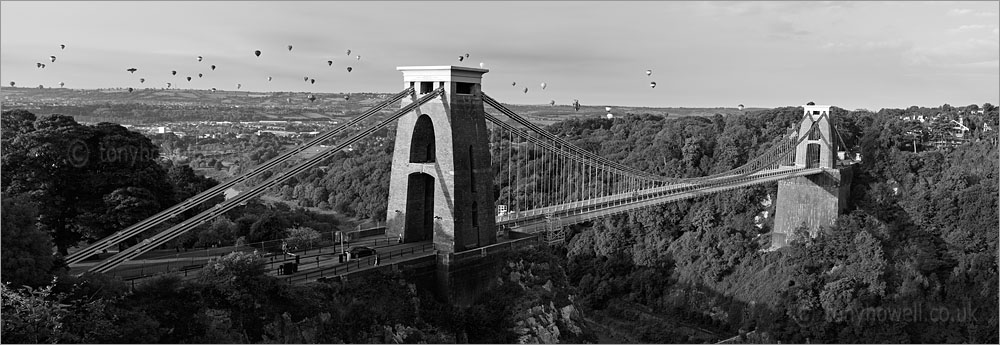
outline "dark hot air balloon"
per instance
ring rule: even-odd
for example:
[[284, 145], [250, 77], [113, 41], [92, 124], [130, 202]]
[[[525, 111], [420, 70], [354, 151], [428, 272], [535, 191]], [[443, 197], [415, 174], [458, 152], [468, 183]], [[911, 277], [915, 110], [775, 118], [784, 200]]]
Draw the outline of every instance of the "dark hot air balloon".
[[202, 56], [198, 56], [197, 59], [197, 61], [201, 62], [203, 59], [203, 57]]
[[464, 56], [459, 55], [461, 56], [459, 56], [459, 60], [461, 63], [464, 59]]
[[307, 98], [309, 101], [313, 102], [317, 99], [316, 98], [314, 95], [310, 94]]
[[528, 92], [528, 88], [524, 88], [523, 92], [526, 94]]
[[657, 82], [650, 82], [650, 86], [651, 88], [655, 88], [657, 84], [655, 83]]
[[308, 78], [307, 76], [303, 78], [305, 82], [308, 82], [309, 78], [309, 76]]
[[211, 70], [215, 71], [214, 70], [216, 69], [216, 65], [212, 65], [210, 66]]
[[237, 86], [238, 91], [241, 87], [241, 84], [238, 83]]
[[43, 68], [43, 70], [46, 66], [47, 65], [43, 63], [42, 65], [41, 63], [41, 68]]
[[15, 82], [13, 81], [12, 81], [9, 83], [11, 87], [14, 87], [15, 86]]
[[315, 79], [310, 79], [310, 83], [313, 84], [315, 84]]
[[744, 105], [743, 104], [739, 104], [738, 107], [738, 108], [741, 112], [744, 108]]
[[516, 82], [512, 82], [512, 86], [516, 86]]
[[268, 79], [269, 82], [272, 81], [272, 77], [269, 76]]
[[55, 62], [56, 60], [56, 56], [50, 56], [50, 60], [52, 60], [49, 62]]
[[177, 73], [177, 71], [176, 70], [172, 70], [171, 73], [172, 75], [176, 75]]
[[259, 57], [261, 55], [261, 51], [259, 50], [255, 50], [254, 53], [256, 57]]
[[202, 78], [203, 76], [202, 72], [201, 74], [200, 72], [198, 75], [199, 78]]
[[648, 76], [650, 76], [652, 72], [652, 70], [646, 70], [647, 77]]
[[141, 78], [139, 79], [140, 83], [144, 83], [145, 79], [143, 78]]
[[60, 44], [61, 50], [64, 49], [65, 49], [66, 45], [64, 44]]
[[42, 66], [43, 65], [39, 62], [40, 63], [36, 63], [36, 68], [41, 68]]
[[131, 93], [135, 90], [131, 87], [129, 87], [128, 90], [129, 93]]
[[349, 100], [350, 99], [350, 95], [349, 94], [345, 94], [344, 97], [345, 100]]
[[290, 51], [294, 48], [293, 47], [292, 45], [288, 45], [287, 47], [289, 52]]
[[551, 106], [554, 106], [556, 102], [553, 100], [551, 100], [550, 103]]
[[348, 48], [346, 52], [348, 56], [349, 55], [351, 54], [351, 50], [349, 49]]
[[354, 69], [352, 67], [348, 66], [347, 69], [348, 72], [350, 72]]
[[63, 82], [61, 82], [59, 83], [60, 87], [64, 87], [65, 83]]
[[192, 78], [193, 77], [189, 76], [185, 78], [188, 79], [186, 80], [190, 82], [192, 79]]
[[328, 66], [332, 66], [333, 61], [331, 60], [326, 61], [328, 62]]
[[130, 68], [125, 71], [128, 71], [133, 74], [134, 74], [135, 70], [136, 71], [138, 70], [135, 68]]
[[166, 84], [168, 89], [169, 88], [172, 86], [172, 83], [168, 82]]
[[467, 52], [464, 56], [465, 58], [469, 58], [470, 56], [469, 52], [468, 54]]

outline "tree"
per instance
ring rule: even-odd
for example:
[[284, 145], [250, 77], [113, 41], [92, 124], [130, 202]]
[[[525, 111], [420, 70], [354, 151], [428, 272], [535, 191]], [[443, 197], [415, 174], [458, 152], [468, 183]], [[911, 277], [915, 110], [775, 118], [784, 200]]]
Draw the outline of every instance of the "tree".
[[13, 289], [6, 284], [0, 282], [0, 299], [2, 303], [3, 322], [1, 327], [5, 343], [56, 343], [62, 340], [64, 335], [63, 328], [63, 318], [69, 314], [68, 306], [58, 302], [59, 296], [51, 292], [55, 284], [36, 289], [28, 287], [21, 289]]
[[285, 239], [288, 245], [289, 250], [295, 250], [308, 249], [317, 244], [321, 237], [321, 234], [317, 231], [308, 227], [294, 227], [286, 230], [287, 237]]
[[44, 233], [38, 230], [35, 225], [37, 213], [26, 196], [10, 197], [2, 196], [2, 211], [0, 215], [2, 222], [0, 241], [3, 249], [0, 253], [2, 268], [0, 275], [2, 282], [18, 286], [26, 285], [31, 286], [39, 286], [49, 283], [52, 277], [51, 272], [54, 266], [55, 260], [52, 254], [52, 249], [51, 239]]

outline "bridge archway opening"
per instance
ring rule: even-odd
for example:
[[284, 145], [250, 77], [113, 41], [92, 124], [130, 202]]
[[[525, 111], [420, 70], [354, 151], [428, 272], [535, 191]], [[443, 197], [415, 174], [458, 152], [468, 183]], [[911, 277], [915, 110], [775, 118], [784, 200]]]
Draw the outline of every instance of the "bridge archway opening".
[[434, 199], [434, 178], [430, 175], [423, 173], [412, 173], [408, 177], [407, 195], [404, 232], [404, 242], [413, 242], [429, 240], [433, 239]]
[[806, 158], [806, 168], [816, 168], [820, 166], [821, 148], [821, 144], [812, 143], [807, 145]]
[[410, 157], [409, 161], [412, 163], [426, 163], [435, 162], [436, 153], [435, 144], [435, 133], [433, 124], [429, 116], [425, 114], [419, 116], [414, 127], [410, 148]]

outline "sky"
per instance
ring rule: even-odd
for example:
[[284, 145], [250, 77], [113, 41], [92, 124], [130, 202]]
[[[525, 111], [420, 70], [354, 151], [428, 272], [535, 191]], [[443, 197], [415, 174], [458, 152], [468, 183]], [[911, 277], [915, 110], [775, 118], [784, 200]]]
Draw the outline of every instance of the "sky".
[[[541, 2], [511, 1], [434, 2], [262, 1], [177, 2], [119, 1], [102, 2], [2, 1], [0, 5], [0, 79], [4, 85], [58, 87], [62, 81], [67, 88], [162, 87], [235, 90], [239, 82], [245, 91], [350, 92], [398, 92], [404, 88], [398, 66], [450, 65], [476, 67], [484, 63], [483, 91], [504, 103], [521, 104], [569, 103], [578, 98], [582, 104], [660, 107], [773, 107], [801, 105], [809, 101], [851, 109], [1000, 103], [1000, 51], [997, 1], [949, 2], [691, 1], [563, 1]], [[315, 85], [303, 81], [303, 76], [316, 80]]]

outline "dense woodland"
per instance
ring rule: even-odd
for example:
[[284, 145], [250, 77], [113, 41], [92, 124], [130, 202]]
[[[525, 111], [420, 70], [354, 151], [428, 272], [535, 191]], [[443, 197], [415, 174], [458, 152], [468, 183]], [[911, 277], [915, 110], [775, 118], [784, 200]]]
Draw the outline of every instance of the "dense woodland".
[[[846, 111], [837, 107], [831, 117], [847, 151], [860, 153], [847, 212], [815, 238], [804, 236], [787, 248], [768, 252], [770, 223], [757, 224], [754, 218], [776, 206], [762, 201], [776, 196], [777, 184], [766, 184], [664, 205], [574, 226], [562, 250], [522, 252], [510, 257], [494, 291], [470, 307], [449, 307], [397, 277], [379, 276], [363, 282], [287, 286], [263, 274], [258, 255], [236, 252], [203, 269], [198, 282], [184, 283], [165, 278], [130, 292], [107, 276], [53, 277], [65, 272], [58, 259], [73, 245], [97, 239], [213, 185], [186, 166], [149, 159], [125, 162], [103, 159], [92, 150], [81, 167], [82, 155], [71, 150], [76, 139], [98, 149], [102, 143], [121, 143], [158, 152], [160, 145], [112, 123], [84, 126], [65, 116], [41, 117], [19, 110], [3, 112], [3, 335], [10, 342], [517, 342], [598, 342], [600, 334], [586, 320], [618, 325], [625, 341], [661, 343], [716, 341], [733, 336], [745, 342], [961, 342], [994, 343], [998, 342], [998, 182], [997, 107], [977, 106]], [[642, 170], [673, 177], [701, 176], [738, 166], [764, 150], [800, 120], [801, 108], [789, 107], [716, 117], [625, 116], [614, 119], [573, 119], [546, 128], [584, 148]], [[392, 134], [387, 131], [272, 191], [287, 200], [365, 217], [384, 217]], [[298, 225], [319, 228], [330, 223], [303, 210], [253, 203], [191, 233], [175, 246], [281, 238]], [[942, 148], [914, 144], [919, 128], [934, 128], [901, 118], [938, 115], [953, 117], [962, 114], [974, 124], [961, 145]], [[262, 137], [256, 149], [240, 148], [246, 162], [259, 162], [279, 147]], [[528, 309], [532, 320], [551, 320], [556, 333], [524, 326]], [[545, 317], [547, 310], [579, 309], [565, 318]], [[496, 185], [497, 196], [512, 193], [511, 186]]]

